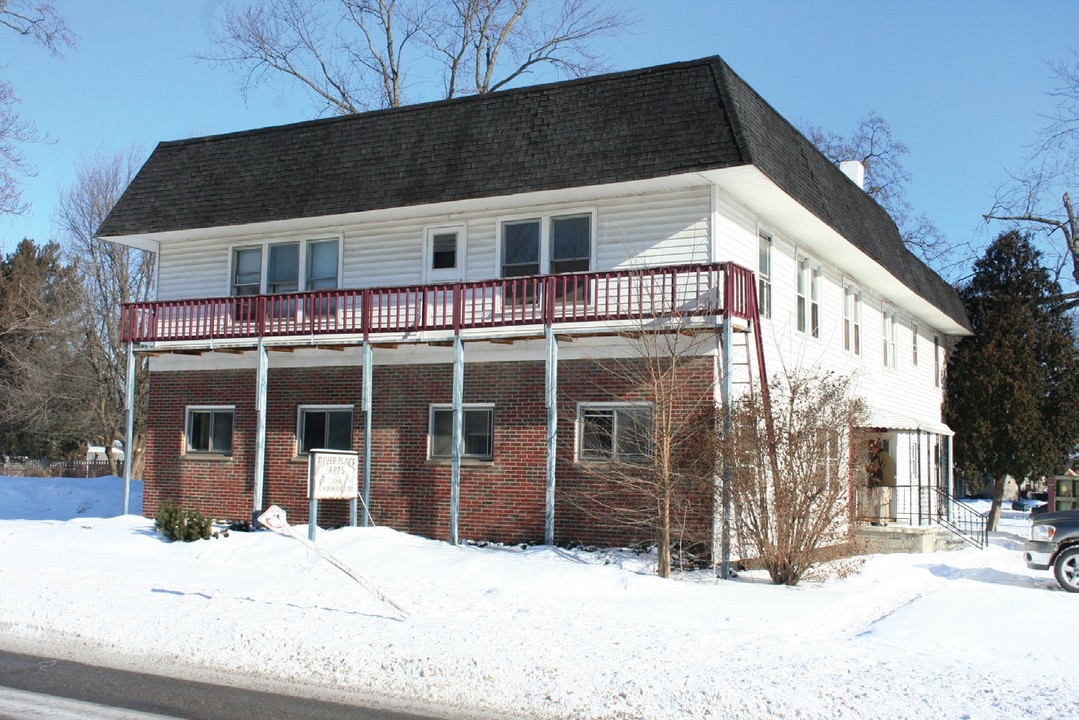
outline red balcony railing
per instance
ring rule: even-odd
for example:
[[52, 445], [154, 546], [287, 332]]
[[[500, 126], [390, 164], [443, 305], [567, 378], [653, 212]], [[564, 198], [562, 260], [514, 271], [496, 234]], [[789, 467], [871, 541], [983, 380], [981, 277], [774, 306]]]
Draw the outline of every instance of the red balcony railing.
[[287, 294], [129, 303], [122, 308], [122, 337], [125, 342], [236, 340], [264, 337], [286, 337], [391, 334], [425, 331], [451, 331], [518, 326], [655, 319], [665, 317], [698, 317], [719, 315], [749, 318], [754, 278], [752, 272], [729, 262], [616, 271], [579, 273], [486, 280], [477, 282], [362, 289], [346, 289]]

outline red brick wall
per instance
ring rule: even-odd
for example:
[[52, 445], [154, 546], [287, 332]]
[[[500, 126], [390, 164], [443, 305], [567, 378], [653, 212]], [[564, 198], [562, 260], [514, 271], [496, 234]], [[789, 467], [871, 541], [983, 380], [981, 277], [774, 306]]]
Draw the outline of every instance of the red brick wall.
[[[151, 379], [144, 512], [151, 517], [161, 499], [174, 499], [218, 518], [249, 519], [252, 507], [255, 417], [255, 371], [156, 372]], [[461, 473], [459, 532], [462, 538], [511, 542], [538, 542], [543, 540], [546, 478], [544, 371], [543, 362], [465, 363], [464, 402], [494, 404], [494, 460], [489, 463], [463, 463]], [[373, 381], [371, 513], [374, 523], [437, 538], [449, 537], [450, 464], [427, 460], [427, 430], [430, 404], [451, 402], [451, 365], [375, 366]], [[655, 536], [651, 527], [626, 513], [613, 513], [598, 505], [621, 493], [622, 505], [652, 507], [645, 497], [632, 498], [605, 479], [603, 466], [584, 466], [574, 463], [576, 403], [648, 400], [645, 389], [630, 387], [623, 373], [592, 361], [562, 361], [559, 374], [559, 422], [555, 541], [605, 545], [646, 541]], [[296, 524], [307, 522], [306, 459], [294, 457], [298, 404], [354, 405], [353, 450], [363, 450], [359, 367], [312, 369], [270, 369], [268, 387], [267, 440], [263, 505], [278, 504]], [[222, 461], [183, 456], [184, 409], [190, 405], [236, 405], [233, 456]], [[711, 359], [699, 357], [685, 373], [687, 409], [699, 398], [711, 398]], [[710, 495], [702, 492], [679, 505], [685, 515], [688, 510], [693, 537], [706, 536], [711, 514]], [[327, 526], [347, 522], [347, 502], [321, 501], [319, 523]]]

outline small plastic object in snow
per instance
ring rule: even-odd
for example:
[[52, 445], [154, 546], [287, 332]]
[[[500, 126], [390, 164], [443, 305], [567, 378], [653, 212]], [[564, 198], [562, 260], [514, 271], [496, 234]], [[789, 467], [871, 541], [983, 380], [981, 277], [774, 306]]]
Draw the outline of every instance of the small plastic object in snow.
[[278, 506], [274, 505], [266, 509], [256, 520], [259, 524], [276, 533], [289, 536], [299, 541], [336, 567], [351, 577], [380, 601], [396, 610], [403, 618], [408, 617], [409, 613], [340, 560], [316, 544], [303, 537], [289, 525], [285, 511]]

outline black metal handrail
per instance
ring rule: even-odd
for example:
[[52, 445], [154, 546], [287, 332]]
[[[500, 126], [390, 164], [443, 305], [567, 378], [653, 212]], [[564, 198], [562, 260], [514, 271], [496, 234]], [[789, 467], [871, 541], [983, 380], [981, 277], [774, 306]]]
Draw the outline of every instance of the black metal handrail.
[[908, 522], [912, 526], [938, 525], [957, 537], [980, 549], [988, 545], [987, 517], [967, 504], [954, 498], [946, 489], [934, 486], [907, 485], [894, 487], [895, 495], [893, 502], [895, 519]]

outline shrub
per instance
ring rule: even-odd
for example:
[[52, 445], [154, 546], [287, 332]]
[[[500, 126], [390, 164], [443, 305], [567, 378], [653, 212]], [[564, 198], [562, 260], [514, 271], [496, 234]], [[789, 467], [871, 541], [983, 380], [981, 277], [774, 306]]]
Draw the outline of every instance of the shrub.
[[160, 505], [155, 515], [155, 529], [162, 533], [170, 542], [178, 540], [189, 542], [201, 539], [210, 539], [212, 531], [212, 521], [196, 509], [181, 509], [169, 500]]

